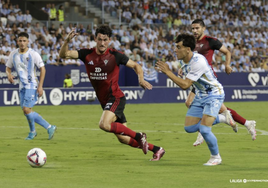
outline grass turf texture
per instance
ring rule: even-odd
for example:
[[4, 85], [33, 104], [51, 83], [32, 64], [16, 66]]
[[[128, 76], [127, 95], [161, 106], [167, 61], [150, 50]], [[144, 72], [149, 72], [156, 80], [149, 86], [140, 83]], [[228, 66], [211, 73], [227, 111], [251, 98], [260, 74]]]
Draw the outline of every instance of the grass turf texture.
[[[213, 131], [217, 137], [220, 151], [223, 161], [222, 165], [211, 167], [202, 166], [211, 156], [205, 143], [196, 147], [192, 145], [196, 138], [197, 133], [187, 134], [183, 127], [186, 110], [185, 104], [127, 104], [125, 111], [128, 122], [128, 127], [136, 131], [143, 131], [147, 133], [149, 142], [165, 148], [166, 152], [162, 160], [154, 162], [148, 160], [153, 157], [151, 151], [145, 156], [140, 149], [136, 149], [119, 143], [114, 135], [100, 130], [98, 124], [102, 111], [99, 105], [63, 106], [37, 106], [33, 109], [43, 116], [49, 123], [56, 124], [58, 128], [53, 140], [47, 140], [48, 134], [41, 126], [35, 125], [38, 135], [34, 140], [28, 141], [24, 140], [30, 130], [19, 106], [11, 107], [0, 107], [1, 114], [0, 119], [0, 187], [13, 188], [87, 188], [131, 188], [144, 187], [148, 188], [163, 187], [167, 188], [190, 187], [214, 187], [268, 187], [268, 182], [258, 182], [238, 183], [240, 179], [257, 180], [268, 180], [267, 165], [268, 152], [267, 147], [268, 138], [267, 117], [268, 112], [267, 108], [268, 102], [241, 102], [237, 103], [224, 103], [229, 107], [234, 109], [249, 120], [253, 119], [257, 121], [257, 139], [253, 141], [244, 126], [240, 125], [238, 133], [234, 133], [231, 127], [224, 124], [214, 125]], [[47, 153], [47, 164], [42, 168], [31, 168], [26, 160], [26, 154], [33, 147], [39, 147]]]

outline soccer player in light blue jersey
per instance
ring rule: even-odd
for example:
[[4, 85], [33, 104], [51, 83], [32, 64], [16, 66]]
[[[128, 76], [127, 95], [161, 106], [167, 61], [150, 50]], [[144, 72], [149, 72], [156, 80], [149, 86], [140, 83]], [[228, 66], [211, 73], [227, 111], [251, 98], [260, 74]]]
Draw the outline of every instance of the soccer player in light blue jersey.
[[[16, 71], [20, 81], [19, 89], [20, 103], [22, 109], [27, 119], [30, 128], [30, 132], [26, 140], [30, 140], [34, 139], [37, 135], [35, 128], [35, 122], [39, 124], [44, 127], [47, 131], [49, 135], [49, 140], [53, 138], [56, 129], [56, 125], [51, 125], [45, 120], [36, 112], [35, 113], [32, 109], [36, 103], [39, 97], [43, 96], [43, 85], [46, 69], [45, 71], [44, 63], [40, 55], [32, 49], [28, 48], [29, 40], [29, 34], [23, 32], [18, 35], [18, 44], [19, 48], [11, 52], [9, 56], [8, 60], [6, 64], [6, 72], [8, 79], [10, 83], [14, 83], [13, 76], [11, 73], [12, 67]], [[40, 81], [38, 82], [36, 75], [36, 67], [40, 69]]]
[[193, 35], [185, 34], [181, 34], [177, 36], [175, 41], [176, 47], [175, 51], [178, 59], [183, 61], [186, 66], [183, 70], [185, 71], [186, 77], [185, 79], [178, 77], [171, 71], [166, 63], [161, 61], [156, 63], [156, 69], [164, 73], [175, 83], [183, 89], [187, 89], [193, 85], [196, 90], [196, 94], [193, 102], [189, 108], [186, 115], [185, 122], [185, 128], [186, 132], [191, 133], [199, 131], [204, 138], [207, 144], [211, 154], [211, 158], [204, 165], [208, 166], [212, 166], [216, 165], [221, 164], [222, 160], [218, 148], [217, 139], [211, 130], [213, 122], [218, 120], [218, 114], [225, 97], [224, 91], [222, 85], [218, 81], [213, 72], [206, 59], [203, 55], [193, 52], [195, 45], [195, 39]]

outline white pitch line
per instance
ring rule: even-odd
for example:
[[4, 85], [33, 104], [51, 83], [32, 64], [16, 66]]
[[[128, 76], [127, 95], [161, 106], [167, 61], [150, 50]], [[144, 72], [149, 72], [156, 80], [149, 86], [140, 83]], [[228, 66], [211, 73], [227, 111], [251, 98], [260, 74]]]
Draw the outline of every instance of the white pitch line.
[[263, 130], [257, 129], [254, 130], [261, 132], [261, 134], [256, 134], [259, 135], [268, 135], [268, 132]]
[[[102, 129], [94, 128], [83, 128], [63, 127], [58, 127], [58, 129], [73, 130], [82, 130], [95, 131], [99, 131]], [[186, 132], [184, 131], [174, 131], [158, 130], [143, 130], [141, 131], [147, 132], [158, 133], [156, 132], [167, 133], [177, 133], [186, 134]], [[268, 135], [268, 131], [257, 129], [256, 130], [256, 131], [261, 133], [260, 135], [259, 133], [257, 134], [258, 136], [262, 135], [266, 136]], [[0, 128], [29, 128], [26, 126], [0, 126]], [[233, 132], [234, 133], [213, 133], [216, 134], [238, 134]], [[168, 124], [171, 125], [178, 125], [183, 126], [183, 124]], [[230, 128], [230, 126], [222, 126], [225, 128]], [[245, 127], [241, 127], [238, 129], [246, 129]], [[243, 134], [248, 134], [246, 133], [240, 133], [240, 135]], [[140, 124], [138, 123], [130, 123], [133, 124]], [[136, 131], [140, 131], [142, 130], [138, 130]], [[239, 134], [239, 131], [238, 132]]]

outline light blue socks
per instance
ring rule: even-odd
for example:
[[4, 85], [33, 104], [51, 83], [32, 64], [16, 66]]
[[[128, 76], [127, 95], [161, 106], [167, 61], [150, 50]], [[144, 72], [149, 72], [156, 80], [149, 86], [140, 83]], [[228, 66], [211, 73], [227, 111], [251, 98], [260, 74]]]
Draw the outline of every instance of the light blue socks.
[[217, 155], [219, 152], [217, 141], [217, 139], [213, 133], [212, 134], [211, 127], [206, 126], [202, 125], [201, 124], [199, 128], [200, 132], [207, 143], [209, 149], [212, 155]]
[[44, 119], [43, 118], [42, 116], [35, 112], [33, 112], [34, 116], [34, 119], [36, 123], [37, 123], [46, 129], [48, 129], [48, 128], [50, 124]]
[[187, 133], [193, 133], [198, 131], [199, 130], [200, 122], [201, 122], [200, 120], [197, 124], [189, 126], [185, 126], [184, 128]]
[[48, 128], [50, 125], [47, 121], [42, 118], [43, 117], [38, 114], [39, 113], [34, 112], [30, 112], [32, 113], [26, 114], [26, 115], [29, 125], [31, 133], [32, 132], [36, 131], [35, 130], [35, 122], [37, 123], [46, 129], [48, 129]]
[[34, 132], [35, 130], [35, 126], [34, 115], [31, 111], [31, 113], [25, 115], [28, 121], [29, 126], [30, 128], [30, 132]]

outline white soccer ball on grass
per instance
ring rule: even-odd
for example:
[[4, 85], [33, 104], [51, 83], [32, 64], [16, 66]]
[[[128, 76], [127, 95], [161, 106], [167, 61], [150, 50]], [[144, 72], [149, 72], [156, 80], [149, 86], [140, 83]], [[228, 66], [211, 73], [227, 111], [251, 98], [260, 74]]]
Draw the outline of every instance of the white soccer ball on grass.
[[30, 150], [27, 155], [27, 160], [30, 165], [30, 166], [35, 167], [41, 167], [45, 165], [47, 158], [46, 154], [42, 149], [38, 148], [34, 148]]

